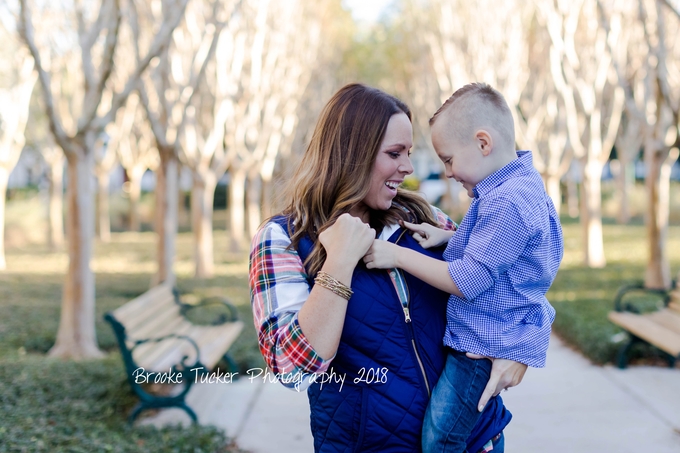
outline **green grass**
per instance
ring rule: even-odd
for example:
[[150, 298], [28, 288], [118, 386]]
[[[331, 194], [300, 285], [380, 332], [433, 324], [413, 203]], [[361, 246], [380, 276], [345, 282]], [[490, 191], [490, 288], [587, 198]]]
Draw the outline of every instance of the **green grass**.
[[[54, 343], [58, 326], [63, 278], [67, 263], [66, 253], [49, 251], [30, 237], [7, 247], [8, 270], [0, 274], [0, 403], [0, 452], [93, 452], [97, 451], [194, 452], [240, 452], [220, 431], [210, 427], [172, 427], [160, 430], [152, 427], [127, 427], [126, 419], [137, 400], [126, 381], [123, 365], [111, 328], [102, 319], [103, 314], [120, 306], [149, 288], [154, 268], [155, 242], [153, 232], [139, 233], [114, 233], [111, 244], [96, 243], [92, 264], [96, 277], [96, 329], [99, 346], [108, 354], [104, 359], [75, 362], [48, 358], [44, 355]], [[194, 280], [191, 252], [192, 237], [184, 232], [177, 239], [177, 286], [187, 302], [198, 301], [201, 297], [218, 296], [227, 298], [236, 306], [246, 327], [231, 351], [242, 373], [248, 368], [263, 366], [252, 321], [247, 282], [247, 254], [228, 254], [226, 232], [217, 230], [215, 239], [216, 273], [214, 279]], [[7, 219], [15, 231], [21, 231], [22, 216]], [[21, 206], [10, 206], [10, 211], [23, 212]]]
[[2, 360], [0, 368], [0, 380], [3, 384], [0, 393], [0, 452], [180, 452], [193, 453], [234, 452], [239, 450], [229, 444], [223, 434], [214, 428], [196, 426], [188, 428], [170, 427], [162, 429], [147, 426], [131, 428], [127, 425], [124, 415], [135, 402], [124, 376], [120, 357], [115, 353], [104, 359], [76, 362], [47, 359], [43, 356], [29, 355], [18, 360], [12, 359]]

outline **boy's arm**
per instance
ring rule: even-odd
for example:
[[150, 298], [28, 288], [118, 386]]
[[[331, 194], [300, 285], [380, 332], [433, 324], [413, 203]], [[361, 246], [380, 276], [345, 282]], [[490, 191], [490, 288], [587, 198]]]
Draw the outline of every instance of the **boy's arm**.
[[400, 268], [436, 288], [459, 297], [464, 297], [449, 274], [448, 263], [427, 256], [410, 249], [405, 248], [383, 240], [374, 240], [373, 245], [364, 257], [364, 261], [369, 269], [374, 268], [385, 269]]

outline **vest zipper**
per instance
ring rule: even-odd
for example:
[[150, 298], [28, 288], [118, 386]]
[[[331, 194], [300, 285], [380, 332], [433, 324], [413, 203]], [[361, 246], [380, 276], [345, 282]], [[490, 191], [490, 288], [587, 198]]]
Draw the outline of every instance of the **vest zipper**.
[[[406, 305], [402, 307], [405, 318], [405, 323], [409, 331], [411, 339], [411, 344], [419, 366], [421, 371], [428, 395], [428, 397], [431, 397], [431, 392], [424, 366], [417, 348], [409, 307], [410, 303], [410, 291], [405, 276], [404, 277], [404, 285], [406, 289]], [[394, 243], [397, 244], [405, 232], [405, 229]]]

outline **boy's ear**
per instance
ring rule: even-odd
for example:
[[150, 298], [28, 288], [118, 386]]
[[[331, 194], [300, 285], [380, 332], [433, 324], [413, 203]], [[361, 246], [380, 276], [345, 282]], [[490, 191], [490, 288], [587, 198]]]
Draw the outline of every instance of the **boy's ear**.
[[485, 157], [491, 154], [493, 147], [493, 140], [491, 134], [487, 131], [483, 129], [479, 129], [475, 134], [475, 138], [478, 147], [482, 153]]

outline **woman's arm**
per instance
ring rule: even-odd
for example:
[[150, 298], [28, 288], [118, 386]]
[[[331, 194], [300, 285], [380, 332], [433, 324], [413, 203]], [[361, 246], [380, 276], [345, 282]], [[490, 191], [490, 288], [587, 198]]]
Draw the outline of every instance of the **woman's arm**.
[[[254, 236], [250, 259], [250, 278], [251, 300], [260, 349], [267, 364], [275, 373], [318, 373], [326, 370], [337, 349], [344, 322], [347, 301], [319, 285], [315, 285], [310, 293], [304, 266], [296, 251], [287, 247], [291, 244], [288, 234], [277, 223], [268, 223]], [[321, 234], [320, 239], [327, 248], [328, 257], [322, 270], [349, 286], [354, 268], [359, 259], [357, 255], [370, 245], [375, 233], [365, 224], [341, 217], [337, 223]]]
[[[372, 243], [376, 232], [359, 219], [344, 213], [332, 226], [319, 234], [319, 240], [326, 250], [327, 258], [321, 270], [327, 273], [350, 288], [353, 272], [358, 262]], [[314, 347], [318, 354], [328, 360], [334, 357], [338, 347], [344, 322], [348, 301], [317, 283], [312, 290], [308, 299], [300, 311], [299, 318], [300, 324], [309, 341]]]

